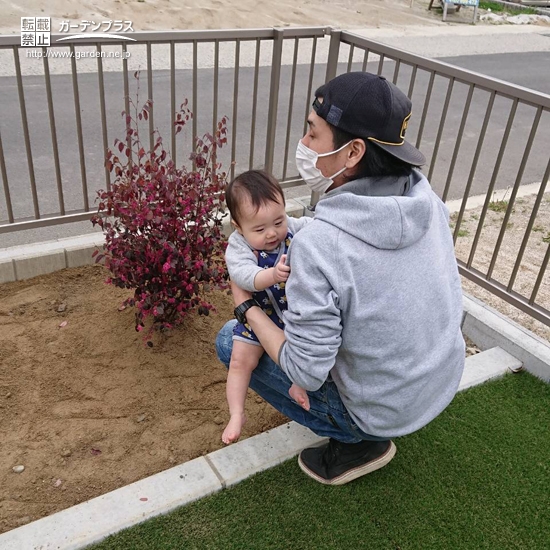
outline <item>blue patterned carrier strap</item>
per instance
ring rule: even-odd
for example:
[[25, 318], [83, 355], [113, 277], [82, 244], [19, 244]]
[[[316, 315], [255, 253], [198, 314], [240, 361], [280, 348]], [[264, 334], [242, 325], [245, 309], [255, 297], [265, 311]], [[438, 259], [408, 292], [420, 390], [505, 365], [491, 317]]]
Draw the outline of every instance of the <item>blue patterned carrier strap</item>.
[[[281, 328], [283, 328], [283, 313], [287, 308], [287, 303], [285, 290], [286, 282], [273, 285], [262, 291], [254, 292], [253, 296], [261, 306], [263, 310], [274, 323]], [[293, 235], [289, 232], [286, 237], [277, 250], [272, 252], [264, 251], [258, 251], [258, 266], [267, 269], [275, 266], [279, 261], [283, 254], [287, 254]], [[256, 345], [260, 345], [256, 336], [248, 324], [244, 325], [237, 323], [233, 331], [233, 339], [235, 339]]]

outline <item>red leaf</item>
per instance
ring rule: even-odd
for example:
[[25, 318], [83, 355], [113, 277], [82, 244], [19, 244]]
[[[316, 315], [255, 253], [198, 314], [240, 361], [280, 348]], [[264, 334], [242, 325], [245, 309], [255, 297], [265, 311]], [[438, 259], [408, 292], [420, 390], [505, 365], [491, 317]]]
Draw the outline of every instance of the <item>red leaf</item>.
[[[198, 297], [203, 290], [228, 289], [228, 277], [225, 267], [217, 258], [222, 257], [227, 244], [221, 236], [221, 223], [217, 217], [227, 182], [227, 173], [221, 171], [221, 164], [216, 157], [217, 149], [227, 142], [226, 117], [213, 136], [209, 134], [196, 140], [190, 160], [195, 162], [195, 167], [176, 165], [165, 148], [158, 130], [154, 132], [155, 146], [150, 153], [142, 147], [139, 128], [134, 127], [135, 120], [125, 112], [126, 124], [124, 141], [116, 140], [105, 161], [105, 166], [116, 176], [108, 193], [100, 197], [102, 203], [94, 217], [95, 223], [103, 228], [106, 240], [104, 248], [95, 252], [94, 259], [110, 270], [109, 283], [120, 288], [132, 289], [134, 293], [133, 301], [126, 300], [118, 305], [119, 311], [135, 306], [135, 323], [137, 330], [141, 331], [146, 345], [152, 346], [152, 330], [171, 328], [181, 323], [184, 317], [200, 307], [203, 316], [213, 309]], [[180, 112], [175, 114], [178, 120], [172, 132], [180, 132], [192, 115], [185, 102]], [[149, 99], [135, 117], [147, 120], [152, 108], [152, 103]], [[151, 316], [154, 322], [150, 329], [145, 329], [144, 321]], [[120, 153], [127, 153], [121, 161], [116, 155], [117, 146]], [[132, 155], [137, 155], [139, 162], [129, 162]], [[109, 218], [99, 218], [103, 211]]]
[[146, 497], [142, 497], [141, 496], [140, 501], [148, 501], [148, 498]]
[[96, 448], [92, 448], [91, 451], [91, 453], [95, 456], [99, 455], [101, 454], [101, 450]]

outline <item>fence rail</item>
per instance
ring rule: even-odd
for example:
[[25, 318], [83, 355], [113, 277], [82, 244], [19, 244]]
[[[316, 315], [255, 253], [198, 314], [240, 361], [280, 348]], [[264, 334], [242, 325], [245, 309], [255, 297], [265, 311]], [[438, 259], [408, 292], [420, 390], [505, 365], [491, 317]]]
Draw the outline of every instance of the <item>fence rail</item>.
[[[550, 242], [546, 247], [537, 272], [526, 287], [521, 265], [529, 247], [550, 174], [550, 96], [441, 62], [408, 53], [348, 32], [323, 27], [221, 31], [147, 32], [133, 33], [136, 42], [121, 45], [110, 40], [96, 39], [54, 46], [48, 50], [71, 52], [70, 60], [48, 57], [43, 47], [41, 67], [20, 45], [20, 36], [0, 37], [0, 62], [13, 71], [0, 79], [0, 172], [3, 194], [0, 198], [0, 233], [90, 219], [97, 189], [111, 187], [110, 175], [103, 163], [106, 148], [125, 130], [119, 112], [131, 109], [131, 100], [154, 100], [145, 134], [152, 148], [155, 129], [169, 138], [171, 154], [178, 163], [190, 152], [196, 136], [214, 129], [221, 115], [230, 117], [229, 146], [218, 157], [231, 173], [260, 165], [273, 172], [287, 188], [301, 182], [294, 166], [293, 147], [305, 131], [305, 122], [315, 87], [336, 75], [353, 70], [366, 70], [382, 75], [405, 91], [413, 101], [414, 112], [406, 137], [424, 152], [429, 162], [423, 171], [444, 201], [461, 200], [452, 231], [455, 242], [460, 238], [470, 196], [485, 195], [469, 251], [458, 258], [460, 272], [467, 278], [550, 326], [550, 304], [540, 303], [540, 289], [549, 284]], [[538, 183], [537, 196], [518, 250], [510, 257], [502, 251], [522, 184]], [[497, 189], [509, 189], [496, 242], [488, 260], [480, 257], [484, 227]], [[177, 141], [174, 128], [177, 105], [186, 97], [194, 116], [190, 133]], [[139, 83], [130, 77], [137, 68], [140, 72]], [[52, 35], [51, 44], [66, 35]]]
[[[550, 173], [550, 96], [451, 65], [412, 54], [342, 31], [333, 31], [331, 39], [338, 44], [341, 59], [347, 47], [348, 57], [347, 66], [338, 65], [335, 56], [326, 71], [331, 76], [356, 68], [364, 70], [371, 64], [371, 71], [384, 76], [408, 92], [416, 112], [421, 113], [408, 130], [408, 139], [424, 152], [428, 160], [426, 168], [427, 177], [445, 202], [451, 197], [462, 199], [454, 226], [453, 237], [456, 242], [460, 235], [468, 200], [474, 190], [485, 195], [474, 238], [467, 257], [458, 259], [460, 273], [475, 283], [517, 307], [545, 324], [550, 325], [549, 304], [541, 305], [536, 301], [543, 282], [549, 284], [547, 269], [550, 256], [549, 242], [528, 293], [515, 290], [518, 275], [547, 186]], [[521, 244], [514, 257], [507, 259], [506, 273], [494, 274], [521, 184], [540, 183], [536, 200], [524, 233]], [[496, 242], [488, 263], [484, 260], [478, 265], [474, 265], [488, 210], [492, 203], [497, 183], [499, 188], [509, 187], [511, 194], [504, 205], [505, 210]], [[454, 176], [458, 163], [466, 170], [467, 178], [458, 180]], [[491, 144], [486, 142], [487, 131], [492, 124], [493, 128]], [[493, 140], [495, 136], [500, 138], [500, 144]], [[498, 102], [500, 108], [497, 114], [495, 106]], [[543, 117], [547, 124], [540, 124]]]
[[[140, 86], [146, 85], [146, 99], [153, 99], [148, 122], [148, 146], [153, 147], [155, 129], [167, 139], [174, 162], [181, 161], [181, 151], [189, 154], [197, 135], [215, 131], [219, 117], [229, 115], [231, 137], [228, 150], [220, 152], [219, 158], [234, 176], [236, 167], [243, 169], [261, 165], [270, 170], [282, 162], [275, 153], [282, 150], [281, 139], [276, 142], [283, 114], [279, 107], [290, 100], [291, 108], [286, 117], [288, 129], [283, 155], [287, 164], [290, 140], [300, 134], [308, 108], [314, 74], [324, 62], [316, 47], [317, 41], [330, 31], [324, 28], [253, 29], [228, 31], [142, 32], [132, 34], [136, 41], [128, 44], [94, 37], [71, 44], [55, 41], [68, 35], [51, 35], [52, 47], [35, 49], [42, 55], [42, 71], [37, 71], [40, 59], [25, 56], [30, 49], [20, 47], [20, 36], [0, 36], [0, 60], [5, 68], [12, 67], [12, 76], [3, 77], [0, 112], [0, 169], [5, 199], [0, 202], [0, 234], [89, 219], [97, 188], [111, 188], [110, 174], [104, 165], [105, 150], [125, 131], [119, 115], [122, 107], [128, 113], [137, 95], [137, 86], [130, 73], [140, 70]], [[184, 98], [189, 100], [189, 106], [194, 115], [189, 134], [178, 143], [174, 126], [176, 114]], [[286, 60], [290, 56], [294, 59], [292, 87], [278, 100], [281, 76], [286, 76]], [[296, 71], [304, 57], [309, 61], [308, 84], [296, 92]], [[47, 104], [48, 120], [37, 116], [37, 105]], [[6, 143], [7, 132], [14, 130], [20, 139]], [[71, 58], [52, 56], [51, 51], [71, 53]], [[81, 181], [81, 192], [76, 194], [74, 182]], [[22, 196], [21, 187], [28, 187], [27, 196]], [[77, 131], [73, 140], [67, 137]], [[105, 56], [118, 53], [118, 58]], [[70, 79], [72, 96], [67, 85]], [[293, 122], [296, 131], [291, 134]]]

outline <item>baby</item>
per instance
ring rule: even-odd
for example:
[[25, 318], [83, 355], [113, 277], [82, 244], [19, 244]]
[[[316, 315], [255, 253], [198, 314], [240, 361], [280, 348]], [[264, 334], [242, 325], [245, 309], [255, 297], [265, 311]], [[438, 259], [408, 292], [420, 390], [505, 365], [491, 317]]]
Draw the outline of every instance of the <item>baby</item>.
[[[287, 251], [294, 234], [313, 219], [305, 216], [299, 219], [291, 218], [286, 215], [283, 190], [275, 179], [264, 171], [252, 170], [243, 173], [230, 183], [226, 192], [226, 202], [236, 231], [230, 235], [225, 257], [231, 280], [241, 288], [251, 292], [264, 311], [278, 327], [283, 328], [283, 312], [287, 309], [285, 285], [290, 273], [290, 267], [285, 264]], [[249, 325], [236, 324], [233, 334], [233, 347], [228, 375], [226, 392], [230, 413], [230, 420], [222, 435], [222, 441], [227, 444], [237, 441], [245, 422], [244, 407], [246, 395], [252, 372], [256, 367], [264, 351]], [[305, 409], [309, 410], [309, 400], [305, 390], [293, 384], [289, 391], [290, 396]]]

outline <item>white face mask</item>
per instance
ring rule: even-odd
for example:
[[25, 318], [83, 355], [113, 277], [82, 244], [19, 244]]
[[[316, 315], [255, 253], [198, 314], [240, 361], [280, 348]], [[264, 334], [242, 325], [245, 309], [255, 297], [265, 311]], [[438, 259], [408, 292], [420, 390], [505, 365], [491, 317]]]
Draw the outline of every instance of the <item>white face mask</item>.
[[317, 167], [317, 162], [318, 158], [328, 156], [337, 153], [346, 147], [351, 141], [347, 143], [338, 149], [327, 153], [319, 154], [306, 146], [300, 140], [297, 147], [296, 154], [296, 162], [297, 168], [301, 177], [311, 190], [322, 194], [334, 183], [333, 179], [345, 171], [345, 166], [330, 177], [325, 177]]

